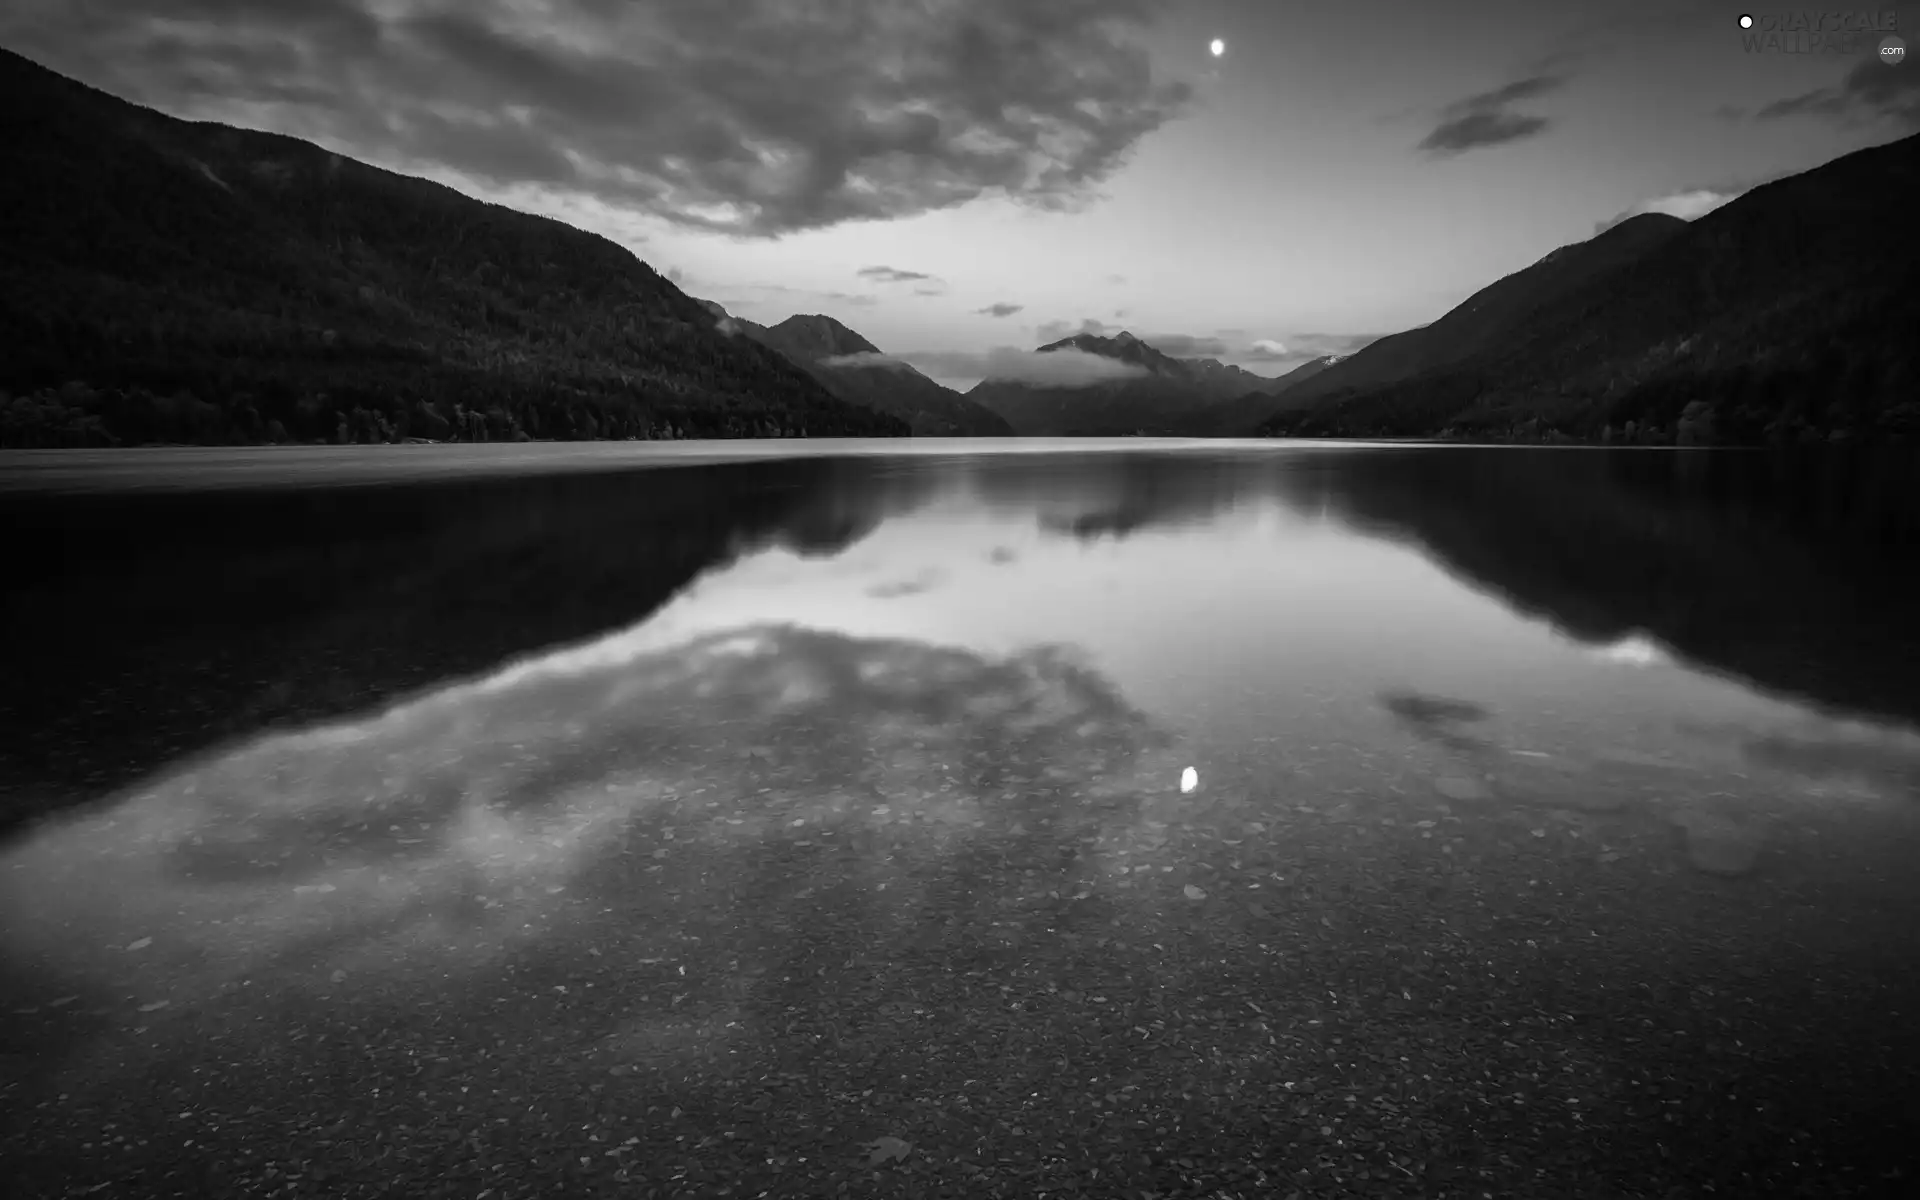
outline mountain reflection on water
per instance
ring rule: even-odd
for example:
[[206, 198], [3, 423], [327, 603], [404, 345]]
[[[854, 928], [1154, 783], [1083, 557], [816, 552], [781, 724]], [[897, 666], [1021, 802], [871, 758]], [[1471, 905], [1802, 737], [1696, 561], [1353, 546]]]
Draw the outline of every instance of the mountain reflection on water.
[[[1663, 1116], [1622, 1082], [1687, 1049], [1573, 1021], [1649, 1014], [1691, 1006], [1713, 1039], [1763, 1035], [1766, 1012], [1675, 997], [1776, 977], [1773, 999], [1836, 1014], [1914, 995], [1902, 935], [1920, 911], [1911, 863], [1920, 788], [1912, 496], [1872, 471], [1786, 474], [1758, 456], [1395, 447], [829, 460], [335, 491], [9, 500], [35, 582], [7, 599], [21, 669], [4, 688], [14, 818], [54, 804], [72, 811], [18, 829], [0, 857], [8, 1087], [108, 1110], [128, 1078], [167, 1078], [185, 1103], [244, 1127], [241, 1099], [267, 1090], [326, 1126], [364, 1073], [422, 1059], [465, 1080], [484, 1060], [575, 1082], [596, 1121], [609, 1077], [675, 1111], [726, 1112], [736, 1091], [780, 1085], [755, 1119], [855, 1125], [827, 1086], [872, 1092], [874, 1062], [980, 1033], [980, 988], [1014, 1000], [968, 1078], [1105, 1062], [1081, 1014], [1075, 1042], [1052, 1041], [1046, 1006], [1132, 997], [1133, 1067], [1193, 1073], [1165, 1026], [1173, 1007], [1214, 1008], [1208, 1052], [1223, 1097], [1291, 1088], [1315, 1069], [1280, 1041], [1367, 1013], [1406, 1036], [1452, 1029], [1437, 1070], [1478, 1071], [1492, 1040], [1546, 1038], [1587, 1076], [1586, 1121], [1529, 1126], [1615, 1148]], [[1849, 1084], [1819, 1084], [1764, 1063], [1734, 1073], [1803, 1134], [1806, 1171], [1839, 1170], [1822, 1155], [1875, 1155], [1875, 1074], [1912, 1068], [1911, 1042], [1865, 1017], [1810, 1044], [1848, 1057]], [[68, 1160], [85, 1129], [31, 1123], [48, 1180], [109, 1178]], [[1750, 1151], [1670, 1166], [1680, 1183], [1753, 1179]], [[1548, 1022], [1530, 1035], [1479, 1009], [1468, 975]], [[1845, 505], [1807, 503], [1801, 488], [1847, 489]], [[658, 1162], [686, 1151], [660, 1132]]]

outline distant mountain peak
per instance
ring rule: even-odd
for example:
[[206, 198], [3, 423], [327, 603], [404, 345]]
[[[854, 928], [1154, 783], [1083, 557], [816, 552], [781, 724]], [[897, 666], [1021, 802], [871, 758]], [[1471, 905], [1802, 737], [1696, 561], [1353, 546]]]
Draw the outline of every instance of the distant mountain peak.
[[1630, 228], [1636, 231], [1643, 230], [1656, 230], [1673, 231], [1689, 223], [1687, 219], [1661, 212], [1647, 212], [1623, 219], [1594, 236], [1603, 236], [1616, 230]]
[[851, 332], [848, 327], [831, 317], [824, 314], [801, 314], [795, 313], [779, 323], [776, 327], [807, 328], [820, 328]]
[[771, 328], [786, 341], [814, 358], [879, 353], [878, 348], [859, 334], [833, 318], [822, 314], [795, 314]]
[[1149, 365], [1156, 361], [1171, 363], [1176, 362], [1148, 343], [1123, 330], [1117, 335], [1109, 337], [1089, 332], [1081, 332], [1039, 347], [1038, 352], [1048, 352], [1071, 347], [1087, 352]]

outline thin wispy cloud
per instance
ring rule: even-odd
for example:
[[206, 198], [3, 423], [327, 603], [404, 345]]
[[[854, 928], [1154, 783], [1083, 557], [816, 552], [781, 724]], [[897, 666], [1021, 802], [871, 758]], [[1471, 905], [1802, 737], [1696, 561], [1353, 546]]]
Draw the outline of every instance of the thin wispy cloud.
[[1447, 157], [1530, 138], [1544, 132], [1551, 123], [1547, 118], [1516, 110], [1514, 106], [1561, 89], [1567, 81], [1563, 74], [1536, 74], [1450, 104], [1439, 113], [1437, 125], [1419, 142], [1417, 149], [1436, 157]]
[[1686, 220], [1693, 220], [1718, 208], [1742, 194], [1746, 189], [1693, 188], [1683, 190], [1649, 199], [1636, 204], [1606, 220], [1595, 224], [1594, 231], [1596, 235], [1614, 227], [1631, 218], [1651, 213], [1660, 213]]
[[1906, 63], [1890, 67], [1867, 55], [1835, 85], [1810, 91], [1767, 104], [1754, 113], [1756, 121], [1771, 121], [1801, 116], [1827, 120], [1845, 127], [1887, 121], [1909, 130], [1920, 130], [1920, 73]]
[[996, 318], [1005, 318], [1023, 311], [1024, 305], [1005, 302], [998, 302], [973, 311], [978, 315], [985, 315]]
[[1253, 340], [1246, 349], [1235, 354], [1235, 358], [1245, 362], [1298, 363], [1330, 355], [1347, 355], [1355, 353], [1386, 335], [1378, 333], [1337, 334], [1314, 332], [1301, 332], [1287, 335], [1283, 338], [1263, 338]]
[[862, 267], [856, 274], [861, 277], [879, 282], [892, 283], [928, 280], [936, 278], [930, 274], [880, 265]]
[[1071, 387], [1140, 376], [1149, 373], [1143, 368], [1101, 355], [1093, 354], [1069, 346], [1054, 351], [1034, 352], [1001, 349], [989, 352], [984, 377], [1015, 381], [1041, 387]]
[[1044, 352], [1003, 346], [983, 352], [957, 351], [926, 351], [903, 356], [928, 375], [946, 379], [985, 379], [1017, 382], [1038, 387], [1076, 387], [1146, 375], [1145, 369], [1129, 363], [1068, 347]]
[[1097, 319], [1088, 318], [1076, 323], [1059, 320], [1043, 322], [1035, 327], [1036, 336], [1043, 342], [1052, 342], [1079, 335], [1105, 336], [1119, 332], [1119, 327]]
[[1142, 340], [1163, 353], [1175, 358], [1216, 358], [1229, 355], [1233, 350], [1224, 339], [1214, 336], [1167, 333], [1149, 333], [1142, 336]]
[[0, 43], [164, 109], [231, 118], [330, 143], [354, 156], [411, 170], [446, 170], [489, 185], [531, 185], [649, 213], [679, 225], [757, 237], [941, 210], [992, 194], [1047, 209], [1086, 205], [1142, 139], [1185, 111], [1190, 89], [1155, 77], [1140, 37], [1166, 6], [1165, 0], [1089, 0], [1040, 5], [1028, 0], [928, 0], [912, 3], [823, 4], [773, 0], [542, 0], [476, 0], [430, 5], [371, 0], [117, 0], [110, 4], [25, 4], [0, 17]]
[[865, 307], [878, 305], [878, 297], [871, 294], [804, 288], [768, 283], [728, 285], [752, 292], [764, 293], [766, 298], [740, 301], [736, 304], [757, 307], [785, 307], [791, 309], [797, 297], [812, 301], [825, 301]]
[[900, 357], [876, 351], [870, 351], [822, 358], [818, 361], [823, 365], [845, 367], [864, 367], [912, 371], [918, 370]]

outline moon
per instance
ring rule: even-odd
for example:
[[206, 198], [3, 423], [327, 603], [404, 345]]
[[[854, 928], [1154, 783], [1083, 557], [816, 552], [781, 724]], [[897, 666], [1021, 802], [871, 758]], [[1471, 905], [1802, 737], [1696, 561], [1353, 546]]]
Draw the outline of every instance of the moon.
[[1223, 55], [1226, 47], [1225, 43], [1222, 39], [1215, 38], [1210, 43], [1208, 48], [1210, 52], [1215, 58]]

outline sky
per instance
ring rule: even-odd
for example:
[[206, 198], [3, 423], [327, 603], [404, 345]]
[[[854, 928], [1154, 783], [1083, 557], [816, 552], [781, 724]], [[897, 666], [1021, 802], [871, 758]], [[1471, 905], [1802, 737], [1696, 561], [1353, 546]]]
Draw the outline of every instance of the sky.
[[[1760, 183], [1920, 130], [1920, 64], [1883, 65], [1876, 53], [1888, 15], [1908, 41], [1920, 25], [1920, 2], [1816, 10], [1679, 0], [859, 0], [9, 0], [0, 7], [0, 44], [99, 88], [176, 115], [280, 132], [612, 237], [691, 293], [765, 325], [799, 312], [830, 315], [944, 383], [970, 387], [991, 358], [1075, 333], [1129, 331], [1176, 356], [1213, 356], [1268, 375], [1434, 319], [1477, 289], [1632, 212], [1656, 210], [1692, 218]], [[1833, 35], [1808, 46], [1805, 25]], [[1778, 28], [1781, 43], [1745, 44]]]

